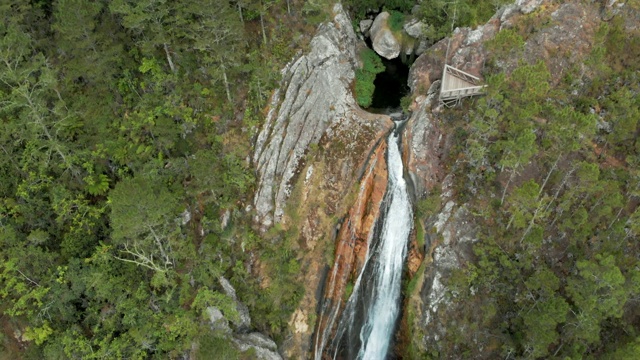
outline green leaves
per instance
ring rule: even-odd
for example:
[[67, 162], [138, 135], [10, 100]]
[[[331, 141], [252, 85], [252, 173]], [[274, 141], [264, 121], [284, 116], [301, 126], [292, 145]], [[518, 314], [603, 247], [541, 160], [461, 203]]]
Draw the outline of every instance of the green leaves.
[[490, 54], [500, 60], [506, 60], [508, 56], [518, 56], [524, 49], [525, 41], [514, 29], [501, 29], [494, 38], [486, 42], [485, 46], [490, 52]]
[[622, 316], [623, 307], [627, 301], [630, 293], [639, 292], [638, 284], [627, 287], [625, 278], [615, 263], [615, 258], [611, 255], [605, 256], [596, 254], [595, 261], [586, 260], [577, 262], [580, 277], [570, 279], [568, 283], [568, 292], [577, 309], [575, 336], [589, 343], [600, 341], [600, 323], [607, 318], [618, 318]]
[[529, 180], [520, 187], [514, 190], [512, 194], [508, 197], [512, 216], [513, 226], [517, 229], [524, 229], [533, 216], [533, 212], [538, 205], [538, 195], [540, 187], [534, 180]]
[[94, 176], [88, 176], [83, 179], [86, 184], [87, 192], [92, 195], [100, 195], [105, 194], [109, 187], [109, 183], [110, 181], [108, 177], [104, 174], [98, 174]]
[[235, 301], [224, 294], [203, 287], [199, 289], [195, 298], [192, 304], [193, 308], [202, 312], [204, 317], [207, 317], [206, 311], [208, 307], [215, 307], [221, 310], [227, 319], [234, 321], [239, 321], [239, 314], [236, 308]]
[[356, 100], [361, 107], [366, 108], [371, 106], [372, 99], [375, 88], [373, 83], [377, 74], [384, 71], [384, 66], [378, 55], [372, 50], [367, 48], [367, 49], [361, 51], [360, 56], [363, 65], [361, 69], [357, 69], [356, 72], [355, 88]]
[[525, 283], [527, 289], [533, 293], [534, 298], [534, 302], [532, 306], [523, 316], [526, 337], [525, 342], [526, 346], [531, 348], [532, 355], [536, 358], [548, 355], [549, 346], [557, 342], [560, 337], [557, 326], [565, 322], [570, 308], [564, 298], [557, 293], [560, 287], [560, 281], [556, 275], [547, 268], [543, 267], [535, 272]]
[[558, 324], [564, 323], [566, 319], [569, 308], [568, 304], [561, 296], [553, 296], [536, 304], [533, 309], [523, 316], [524, 321], [526, 338], [526, 346], [531, 347], [531, 353], [534, 358], [543, 357], [549, 355], [549, 346], [557, 342], [560, 338], [557, 329]]
[[109, 199], [111, 210], [110, 220], [113, 231], [112, 237], [115, 243], [121, 246], [121, 256], [117, 256], [118, 259], [146, 267], [155, 271], [163, 272], [174, 266], [175, 254], [171, 251], [174, 242], [178, 240], [180, 232], [177, 222], [178, 214], [178, 199], [158, 178], [147, 178], [143, 176], [137, 176], [130, 179], [124, 179], [110, 192]]
[[398, 32], [402, 30], [403, 28], [405, 18], [403, 14], [401, 12], [392, 10], [388, 19], [387, 22], [390, 30], [394, 32]]
[[29, 278], [25, 273], [20, 270], [17, 261], [20, 259], [9, 259], [0, 264], [0, 296], [3, 300], [8, 298], [10, 305], [4, 312], [11, 316], [31, 316], [35, 315], [39, 308], [43, 306], [44, 297], [49, 293], [50, 288], [41, 285], [33, 279]]

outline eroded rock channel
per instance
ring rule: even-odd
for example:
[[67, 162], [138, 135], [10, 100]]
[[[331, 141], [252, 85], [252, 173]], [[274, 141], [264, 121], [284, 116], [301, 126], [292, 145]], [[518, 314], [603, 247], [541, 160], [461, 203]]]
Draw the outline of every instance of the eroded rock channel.
[[[379, 153], [372, 167], [383, 166], [388, 169], [385, 194], [382, 198], [370, 199], [370, 183], [366, 178], [355, 204], [347, 219], [343, 224], [338, 242], [339, 252], [325, 286], [326, 291], [321, 304], [314, 348], [315, 359], [385, 359], [390, 350], [400, 310], [401, 282], [413, 219], [412, 206], [404, 176], [402, 156], [400, 150], [400, 139], [403, 120], [399, 119], [386, 140], [387, 149], [385, 159], [380, 159]], [[376, 202], [368, 205], [377, 209], [378, 216], [363, 224], [361, 220], [363, 205], [372, 200]]]

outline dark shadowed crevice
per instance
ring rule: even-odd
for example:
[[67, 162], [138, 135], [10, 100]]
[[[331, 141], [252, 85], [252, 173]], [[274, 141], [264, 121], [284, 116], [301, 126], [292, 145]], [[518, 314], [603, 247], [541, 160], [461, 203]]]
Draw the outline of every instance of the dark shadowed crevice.
[[376, 109], [392, 109], [400, 107], [401, 98], [408, 94], [409, 88], [407, 84], [409, 71], [409, 66], [403, 63], [399, 57], [391, 60], [382, 58], [382, 61], [385, 66], [385, 71], [378, 74], [374, 82], [375, 89], [373, 95], [371, 108]]

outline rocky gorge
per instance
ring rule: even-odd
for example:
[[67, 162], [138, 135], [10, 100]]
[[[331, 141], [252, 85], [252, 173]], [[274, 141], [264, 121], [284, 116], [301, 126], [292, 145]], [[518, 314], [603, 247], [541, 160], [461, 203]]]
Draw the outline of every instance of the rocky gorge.
[[[364, 265], [368, 247], [374, 234], [388, 182], [385, 136], [394, 128], [390, 115], [368, 113], [356, 104], [352, 90], [356, 70], [359, 66], [358, 52], [367, 46], [364, 39], [370, 39], [371, 47], [382, 57], [417, 56], [410, 68], [408, 83], [411, 103], [401, 148], [411, 198], [415, 204], [428, 197], [437, 197], [440, 205], [435, 213], [421, 219], [411, 234], [405, 276], [414, 284], [411, 292], [404, 293], [402, 318], [397, 332], [395, 354], [408, 356], [403, 346], [418, 349], [423, 353], [439, 354], [454, 359], [457, 350], [443, 347], [441, 343], [450, 323], [465, 310], [455, 303], [448, 286], [452, 272], [474, 259], [472, 246], [476, 241], [476, 226], [466, 204], [459, 201], [451, 161], [445, 161], [456, 144], [455, 133], [447, 123], [447, 113], [438, 102], [439, 82], [445, 62], [478, 77], [493, 59], [486, 45], [502, 30], [545, 21], [527, 40], [522, 50], [522, 58], [531, 63], [543, 61], [558, 80], [571, 67], [580, 65], [592, 49], [594, 33], [602, 20], [597, 7], [578, 1], [517, 0], [514, 4], [502, 7], [487, 23], [476, 28], [456, 28], [450, 37], [432, 44], [421, 38], [422, 23], [412, 17], [403, 25], [404, 40], [397, 38], [387, 24], [389, 13], [384, 12], [360, 22], [356, 32], [348, 16], [339, 4], [332, 8], [333, 20], [321, 25], [311, 43], [309, 52], [296, 58], [284, 69], [281, 86], [273, 95], [265, 123], [258, 137], [253, 158], [259, 180], [255, 200], [255, 222], [265, 231], [274, 226], [297, 229], [301, 268], [299, 279], [305, 286], [305, 296], [289, 321], [290, 336], [278, 347], [284, 358], [323, 358], [321, 349], [336, 326], [335, 319], [343, 309], [357, 275]], [[491, 343], [479, 333], [471, 336], [476, 348], [476, 358], [490, 358], [493, 351], [479, 344]], [[515, 69], [520, 58], [491, 64], [507, 75]], [[607, 5], [612, 12], [619, 9], [614, 1]]]

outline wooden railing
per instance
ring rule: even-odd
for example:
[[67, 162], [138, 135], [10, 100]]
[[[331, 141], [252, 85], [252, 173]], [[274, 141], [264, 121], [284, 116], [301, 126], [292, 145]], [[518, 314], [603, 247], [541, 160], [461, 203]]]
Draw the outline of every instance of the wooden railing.
[[440, 99], [443, 100], [455, 99], [463, 97], [471, 96], [480, 95], [485, 91], [483, 89], [487, 86], [476, 86], [464, 88], [445, 91], [442, 91], [440, 95]]
[[443, 75], [439, 99], [442, 104], [448, 105], [459, 102], [462, 98], [480, 95], [484, 94], [484, 89], [487, 85], [477, 85], [480, 80], [479, 78], [467, 73], [447, 65], [444, 66]]

